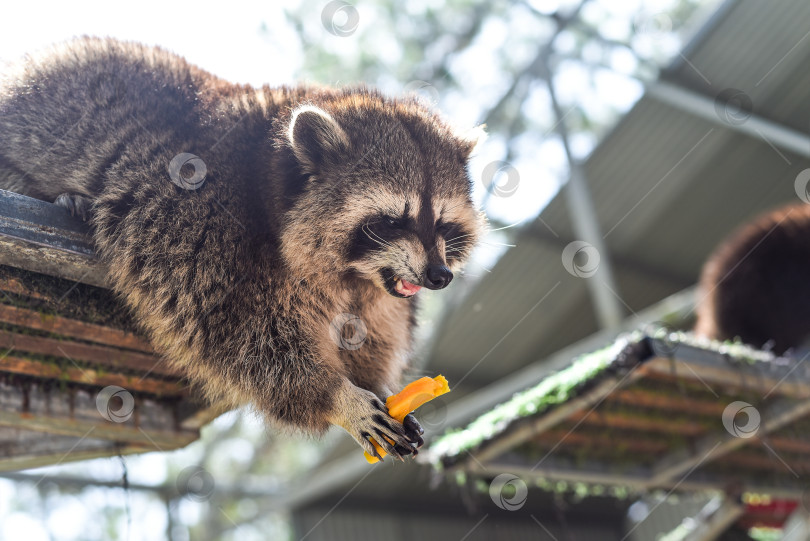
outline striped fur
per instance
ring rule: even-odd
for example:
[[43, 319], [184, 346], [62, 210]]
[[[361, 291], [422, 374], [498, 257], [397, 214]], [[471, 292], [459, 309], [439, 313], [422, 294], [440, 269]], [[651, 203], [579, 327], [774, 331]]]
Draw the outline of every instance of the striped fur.
[[[427, 263], [445, 264], [455, 271], [469, 255], [481, 228], [481, 217], [472, 204], [466, 164], [473, 145], [417, 101], [388, 99], [371, 90], [305, 87], [255, 88], [227, 83], [162, 50], [131, 43], [83, 38], [30, 58], [5, 80], [0, 91], [0, 187], [51, 201], [64, 194], [92, 202], [90, 222], [99, 253], [109, 266], [111, 282], [169, 362], [181, 368], [214, 400], [235, 406], [250, 402], [275, 423], [317, 433], [334, 423], [344, 427], [368, 449], [367, 435], [382, 430], [404, 444], [403, 427], [391, 419], [378, 423], [379, 398], [398, 385], [412, 342], [414, 300], [395, 298], [385, 287], [386, 271], [418, 284]], [[169, 163], [180, 153], [193, 153], [205, 163], [207, 173], [202, 188], [187, 191], [170, 182]], [[345, 312], [361, 317], [369, 333], [359, 349], [341, 349], [330, 335], [330, 322]], [[396, 227], [382, 225], [387, 216], [400, 219]]]

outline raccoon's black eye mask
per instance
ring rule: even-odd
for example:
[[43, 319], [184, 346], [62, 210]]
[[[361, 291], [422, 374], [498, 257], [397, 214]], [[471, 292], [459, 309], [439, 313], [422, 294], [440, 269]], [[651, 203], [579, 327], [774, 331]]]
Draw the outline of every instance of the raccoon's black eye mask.
[[402, 228], [406, 225], [404, 219], [400, 217], [390, 216], [383, 216], [381, 220], [386, 226], [393, 228]]

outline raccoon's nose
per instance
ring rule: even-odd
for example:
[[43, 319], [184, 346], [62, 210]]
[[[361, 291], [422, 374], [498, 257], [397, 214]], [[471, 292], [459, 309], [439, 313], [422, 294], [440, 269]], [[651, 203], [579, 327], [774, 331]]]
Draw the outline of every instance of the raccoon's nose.
[[444, 288], [450, 283], [453, 278], [452, 272], [445, 265], [434, 265], [432, 264], [427, 266], [425, 273], [425, 287], [435, 290]]

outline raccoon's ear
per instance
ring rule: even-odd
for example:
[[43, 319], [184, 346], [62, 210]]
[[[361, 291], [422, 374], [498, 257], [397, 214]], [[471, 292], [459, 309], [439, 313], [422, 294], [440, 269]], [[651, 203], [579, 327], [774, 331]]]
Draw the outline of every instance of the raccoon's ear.
[[455, 135], [460, 140], [464, 156], [467, 158], [487, 139], [487, 134], [485, 130], [486, 126], [484, 123], [480, 125], [465, 131], [457, 131]]
[[288, 131], [288, 137], [293, 153], [305, 171], [312, 174], [318, 174], [324, 166], [333, 165], [345, 160], [350, 146], [349, 139], [344, 131], [329, 113], [313, 105], [303, 105], [293, 111]]

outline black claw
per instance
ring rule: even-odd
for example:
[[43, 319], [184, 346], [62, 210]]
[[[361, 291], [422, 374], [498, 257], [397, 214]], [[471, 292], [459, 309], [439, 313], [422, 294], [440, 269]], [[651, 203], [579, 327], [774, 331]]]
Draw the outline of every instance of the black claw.
[[406, 416], [403, 421], [403, 426], [411, 433], [415, 433], [416, 435], [420, 435], [424, 434], [424, 429], [416, 419], [412, 413]]
[[374, 430], [376, 434], [375, 439], [380, 446], [390, 455], [395, 456], [399, 456], [395, 446], [390, 443], [386, 437], [386, 435], [379, 430], [375, 428]]
[[[368, 438], [367, 436], [364, 436], [365, 441], [369, 441], [368, 449], [366, 449], [369, 454], [377, 458], [378, 460], [383, 461], [383, 457], [379, 454], [375, 447]], [[364, 448], [367, 446], [363, 446]]]
[[396, 446], [395, 444], [395, 449], [400, 456], [402, 457], [410, 455], [415, 453], [416, 451], [412, 447], [399, 444], [397, 444]]

